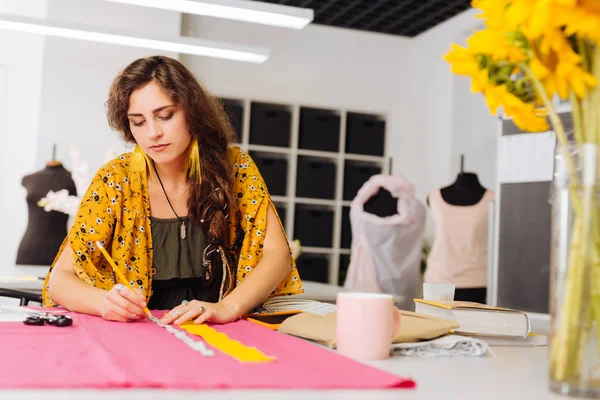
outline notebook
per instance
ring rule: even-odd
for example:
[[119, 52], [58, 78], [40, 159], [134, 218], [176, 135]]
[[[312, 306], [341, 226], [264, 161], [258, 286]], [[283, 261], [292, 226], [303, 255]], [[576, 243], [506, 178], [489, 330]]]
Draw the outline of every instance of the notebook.
[[334, 312], [336, 308], [335, 304], [326, 303], [304, 298], [300, 298], [293, 296], [280, 296], [267, 299], [261, 306], [253, 310], [243, 318], [249, 321], [269, 328], [275, 330], [288, 318], [303, 312], [321, 316]]
[[440, 318], [455, 321], [459, 324], [458, 328], [454, 330], [455, 334], [518, 337], [525, 338], [530, 331], [530, 323], [528, 315], [522, 311], [486, 305], [478, 303], [453, 301], [441, 302], [418, 299], [414, 299], [415, 305], [415, 312]]

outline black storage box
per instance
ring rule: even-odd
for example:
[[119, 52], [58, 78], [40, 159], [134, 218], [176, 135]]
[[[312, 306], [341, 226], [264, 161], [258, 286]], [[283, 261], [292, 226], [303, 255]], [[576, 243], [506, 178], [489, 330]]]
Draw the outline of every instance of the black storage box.
[[381, 168], [377, 166], [369, 166], [351, 161], [346, 161], [344, 167], [344, 177], [343, 200], [353, 200], [359, 190], [362, 186], [370, 177], [381, 173]]
[[303, 254], [296, 262], [300, 279], [304, 281], [311, 281], [325, 283], [329, 283], [329, 263], [327, 257], [323, 256]]
[[285, 205], [281, 204], [275, 203], [275, 208], [278, 215], [281, 221], [284, 228], [284, 231], [288, 231], [286, 229], [286, 209]]
[[340, 116], [328, 110], [309, 108], [301, 108], [300, 113], [299, 139], [298, 148], [305, 149], [334, 152], [338, 152], [339, 148], [340, 128]]
[[296, 197], [326, 199], [335, 199], [335, 184], [336, 166], [333, 161], [327, 161], [299, 155], [297, 168]]
[[262, 103], [252, 103], [251, 108], [250, 133], [249, 142], [251, 144], [281, 147], [290, 147], [291, 122], [291, 112], [286, 106]]
[[270, 155], [268, 153], [260, 152], [250, 152], [251, 156], [265, 181], [270, 194], [280, 196], [285, 196], [287, 188], [287, 175], [288, 161], [279, 157]]
[[385, 148], [385, 121], [380, 119], [376, 116], [364, 114], [352, 113], [347, 113], [346, 141], [346, 153], [379, 156], [383, 156]]
[[331, 248], [333, 243], [333, 231], [334, 211], [322, 209], [313, 206], [297, 204], [295, 209], [294, 226], [294, 239], [299, 239], [302, 246], [317, 247]]
[[238, 101], [230, 99], [222, 99], [222, 101], [225, 111], [229, 117], [229, 120], [235, 132], [235, 139], [236, 143], [241, 143], [242, 132], [243, 122], [243, 104]]
[[346, 249], [351, 249], [352, 237], [351, 227], [350, 214], [350, 207], [342, 207], [342, 218], [341, 241], [341, 248]]
[[345, 282], [349, 265], [350, 259], [350, 255], [346, 255], [344, 254], [340, 256], [339, 266], [338, 283], [339, 286], [343, 286]]

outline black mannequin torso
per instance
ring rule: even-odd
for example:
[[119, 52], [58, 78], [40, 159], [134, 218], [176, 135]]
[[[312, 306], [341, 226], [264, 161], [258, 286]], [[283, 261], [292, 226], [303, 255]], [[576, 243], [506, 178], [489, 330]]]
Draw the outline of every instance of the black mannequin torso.
[[18, 248], [16, 263], [20, 265], [50, 265], [53, 261], [63, 240], [67, 234], [68, 215], [55, 211], [47, 212], [37, 204], [50, 190], [55, 191], [67, 189], [70, 195], [76, 195], [76, 187], [70, 173], [59, 163], [51, 162], [44, 169], [24, 177], [21, 184], [27, 189], [28, 221], [27, 229]]
[[477, 204], [483, 197], [487, 189], [481, 185], [476, 174], [472, 173], [460, 173], [457, 177], [456, 181], [451, 185], [441, 189], [442, 198], [449, 204], [461, 206], [471, 206]]
[[487, 189], [483, 186], [481, 184], [476, 174], [472, 173], [463, 172], [459, 173], [454, 183], [449, 186], [440, 189], [441, 195], [444, 201], [449, 204], [459, 206], [471, 206], [479, 203], [485, 194]]
[[391, 216], [397, 214], [398, 203], [398, 199], [392, 196], [390, 192], [385, 189], [380, 187], [377, 193], [370, 197], [368, 201], [363, 205], [363, 210], [368, 213], [376, 215], [380, 217], [384, 217]]

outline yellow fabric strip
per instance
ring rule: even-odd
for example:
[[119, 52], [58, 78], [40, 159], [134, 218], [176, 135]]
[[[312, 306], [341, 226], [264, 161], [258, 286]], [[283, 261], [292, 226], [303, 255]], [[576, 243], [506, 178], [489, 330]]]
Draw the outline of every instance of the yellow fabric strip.
[[228, 337], [225, 333], [219, 332], [205, 324], [196, 324], [192, 322], [187, 322], [180, 325], [181, 328], [194, 335], [199, 336], [206, 341], [207, 344], [228, 355], [236, 359], [241, 362], [247, 363], [266, 362], [276, 361], [276, 357], [266, 355], [261, 351], [254, 347], [249, 347], [239, 342]]

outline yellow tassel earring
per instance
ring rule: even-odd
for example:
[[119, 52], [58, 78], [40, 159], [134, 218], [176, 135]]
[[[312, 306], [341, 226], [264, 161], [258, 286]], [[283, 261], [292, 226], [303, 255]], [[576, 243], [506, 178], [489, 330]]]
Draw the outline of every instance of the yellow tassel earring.
[[189, 176], [195, 179], [198, 184], [200, 184], [202, 180], [201, 167], [201, 163], [198, 140], [195, 137], [191, 142], [189, 146], [188, 161], [188, 170]]
[[137, 145], [133, 151], [131, 161], [130, 168], [134, 171], [141, 173], [145, 173], [149, 170], [151, 175], [153, 176], [152, 162], [148, 155]]

